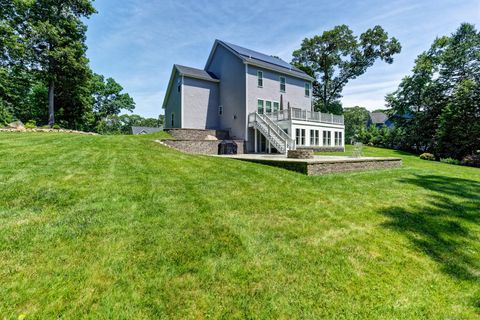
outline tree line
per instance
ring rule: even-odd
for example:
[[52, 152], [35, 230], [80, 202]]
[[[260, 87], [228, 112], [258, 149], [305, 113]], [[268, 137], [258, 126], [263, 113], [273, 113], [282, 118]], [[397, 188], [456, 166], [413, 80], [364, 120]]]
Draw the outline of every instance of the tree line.
[[[109, 133], [118, 131], [117, 128], [110, 128], [109, 123], [123, 111], [133, 111], [135, 107], [134, 99], [112, 78], [107, 78], [92, 71], [86, 56], [86, 26], [82, 20], [89, 17], [96, 12], [90, 0], [38, 0], [34, 1], [12, 0], [0, 0], [0, 125], [6, 124], [14, 119], [33, 122], [39, 125], [58, 126], [71, 129]], [[136, 116], [137, 124], [146, 119]]]
[[303, 41], [300, 49], [294, 51], [292, 63], [315, 78], [314, 89], [314, 106], [317, 111], [330, 112], [337, 114], [344, 114], [346, 142], [357, 141], [379, 146], [405, 150], [418, 153], [431, 152], [438, 158], [449, 158], [460, 159], [473, 155], [480, 155], [480, 34], [472, 24], [464, 23], [453, 34], [435, 39], [429, 50], [422, 53], [417, 57], [411, 75], [404, 77], [396, 91], [386, 96], [386, 113], [394, 124], [393, 128], [378, 128], [374, 126], [367, 128], [368, 112], [365, 108], [356, 107], [343, 110], [340, 100], [343, 87], [351, 80], [361, 75], [379, 59], [389, 63], [393, 63], [393, 56], [401, 51], [401, 44], [394, 38], [388, 38], [388, 34], [379, 26], [369, 29], [357, 38], [347, 26], [338, 26], [320, 35]]

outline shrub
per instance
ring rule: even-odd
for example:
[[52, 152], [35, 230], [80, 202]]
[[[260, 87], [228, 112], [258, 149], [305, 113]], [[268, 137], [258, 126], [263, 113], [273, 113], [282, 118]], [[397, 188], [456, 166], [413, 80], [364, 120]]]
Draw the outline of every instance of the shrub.
[[36, 128], [37, 127], [36, 122], [35, 120], [30, 120], [25, 124], [25, 128], [30, 129]]
[[461, 162], [462, 165], [470, 166], [475, 167], [479, 167], [480, 169], [480, 154], [478, 155], [470, 155], [463, 158]]
[[443, 158], [445, 159], [440, 159], [441, 162], [444, 163], [456, 165], [460, 165], [462, 163], [459, 160], [451, 158]]
[[0, 127], [3, 126], [5, 126], [9, 124], [13, 121], [13, 118], [11, 114], [5, 106], [0, 102]]
[[429, 153], [422, 153], [419, 157], [424, 160], [435, 161], [435, 156], [433, 154]]
[[60, 125], [56, 124], [54, 124], [53, 127], [53, 129], [61, 129]]

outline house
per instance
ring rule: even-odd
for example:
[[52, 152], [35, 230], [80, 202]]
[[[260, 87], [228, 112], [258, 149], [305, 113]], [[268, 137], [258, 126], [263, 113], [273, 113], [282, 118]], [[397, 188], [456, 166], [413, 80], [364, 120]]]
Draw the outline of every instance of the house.
[[151, 133], [161, 131], [163, 130], [163, 127], [146, 127], [136, 126], [132, 126], [132, 134], [135, 135]]
[[382, 112], [370, 112], [369, 115], [367, 122], [367, 127], [369, 127], [372, 125], [376, 126], [378, 128], [385, 126], [389, 128], [393, 127], [393, 123], [386, 113]]
[[285, 153], [288, 149], [305, 148], [313, 148], [325, 150], [344, 150], [344, 127], [343, 116], [314, 112], [312, 102], [312, 83], [314, 79], [301, 70], [278, 58], [264, 54], [216, 39], [203, 70], [174, 64], [163, 104], [165, 111], [165, 128], [211, 129], [227, 131], [231, 139], [243, 140], [247, 152], [276, 152]]

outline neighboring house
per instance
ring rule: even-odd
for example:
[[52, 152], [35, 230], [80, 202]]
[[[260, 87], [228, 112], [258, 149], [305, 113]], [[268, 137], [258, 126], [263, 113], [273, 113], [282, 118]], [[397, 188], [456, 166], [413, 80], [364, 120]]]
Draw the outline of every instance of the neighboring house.
[[132, 126], [132, 134], [135, 135], [151, 133], [161, 131], [163, 130], [163, 127], [146, 127]]
[[215, 129], [228, 131], [230, 138], [244, 140], [247, 152], [285, 152], [289, 149], [307, 147], [344, 149], [344, 131], [343, 116], [321, 113], [312, 111], [312, 86], [313, 78], [283, 60], [216, 39], [204, 69], [198, 69], [174, 64], [163, 104], [165, 111], [165, 128]]
[[369, 112], [369, 117], [367, 121], [367, 127], [369, 127], [372, 125], [376, 126], [378, 128], [385, 126], [389, 128], [392, 128], [394, 124], [388, 116], [388, 115], [382, 112]]

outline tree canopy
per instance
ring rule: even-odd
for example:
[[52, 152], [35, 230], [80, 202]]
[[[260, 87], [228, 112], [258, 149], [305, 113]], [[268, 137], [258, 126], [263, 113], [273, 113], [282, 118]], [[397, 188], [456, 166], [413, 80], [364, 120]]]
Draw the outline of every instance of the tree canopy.
[[352, 30], [347, 25], [341, 25], [313, 37], [304, 39], [299, 49], [294, 51], [292, 63], [316, 79], [313, 90], [315, 101], [315, 109], [323, 111], [337, 113], [341, 113], [341, 104], [339, 100], [344, 86], [351, 80], [361, 75], [379, 59], [389, 64], [393, 62], [393, 56], [401, 51], [401, 45], [395, 37], [390, 38], [381, 26], [376, 26], [364, 32], [358, 37], [354, 35]]
[[404, 144], [409, 146], [413, 150], [419, 152], [427, 151], [433, 152], [439, 157], [453, 157], [459, 159], [480, 149], [480, 34], [472, 24], [463, 23], [451, 36], [445, 36], [436, 38], [429, 50], [420, 54], [417, 58], [411, 75], [404, 78], [396, 91], [386, 97], [387, 103], [396, 126], [404, 129]]
[[133, 111], [136, 105], [131, 96], [123, 92], [123, 87], [113, 79], [96, 74], [90, 69], [86, 55], [86, 26], [83, 21], [96, 12], [91, 0], [39, 0], [35, 1], [17, 0], [0, 0], [0, 112], [2, 119], [0, 125], [13, 118], [26, 122], [32, 120], [41, 125], [52, 125], [56, 123], [63, 127], [82, 130], [96, 130], [101, 122], [110, 117], [119, 115], [123, 111]]

